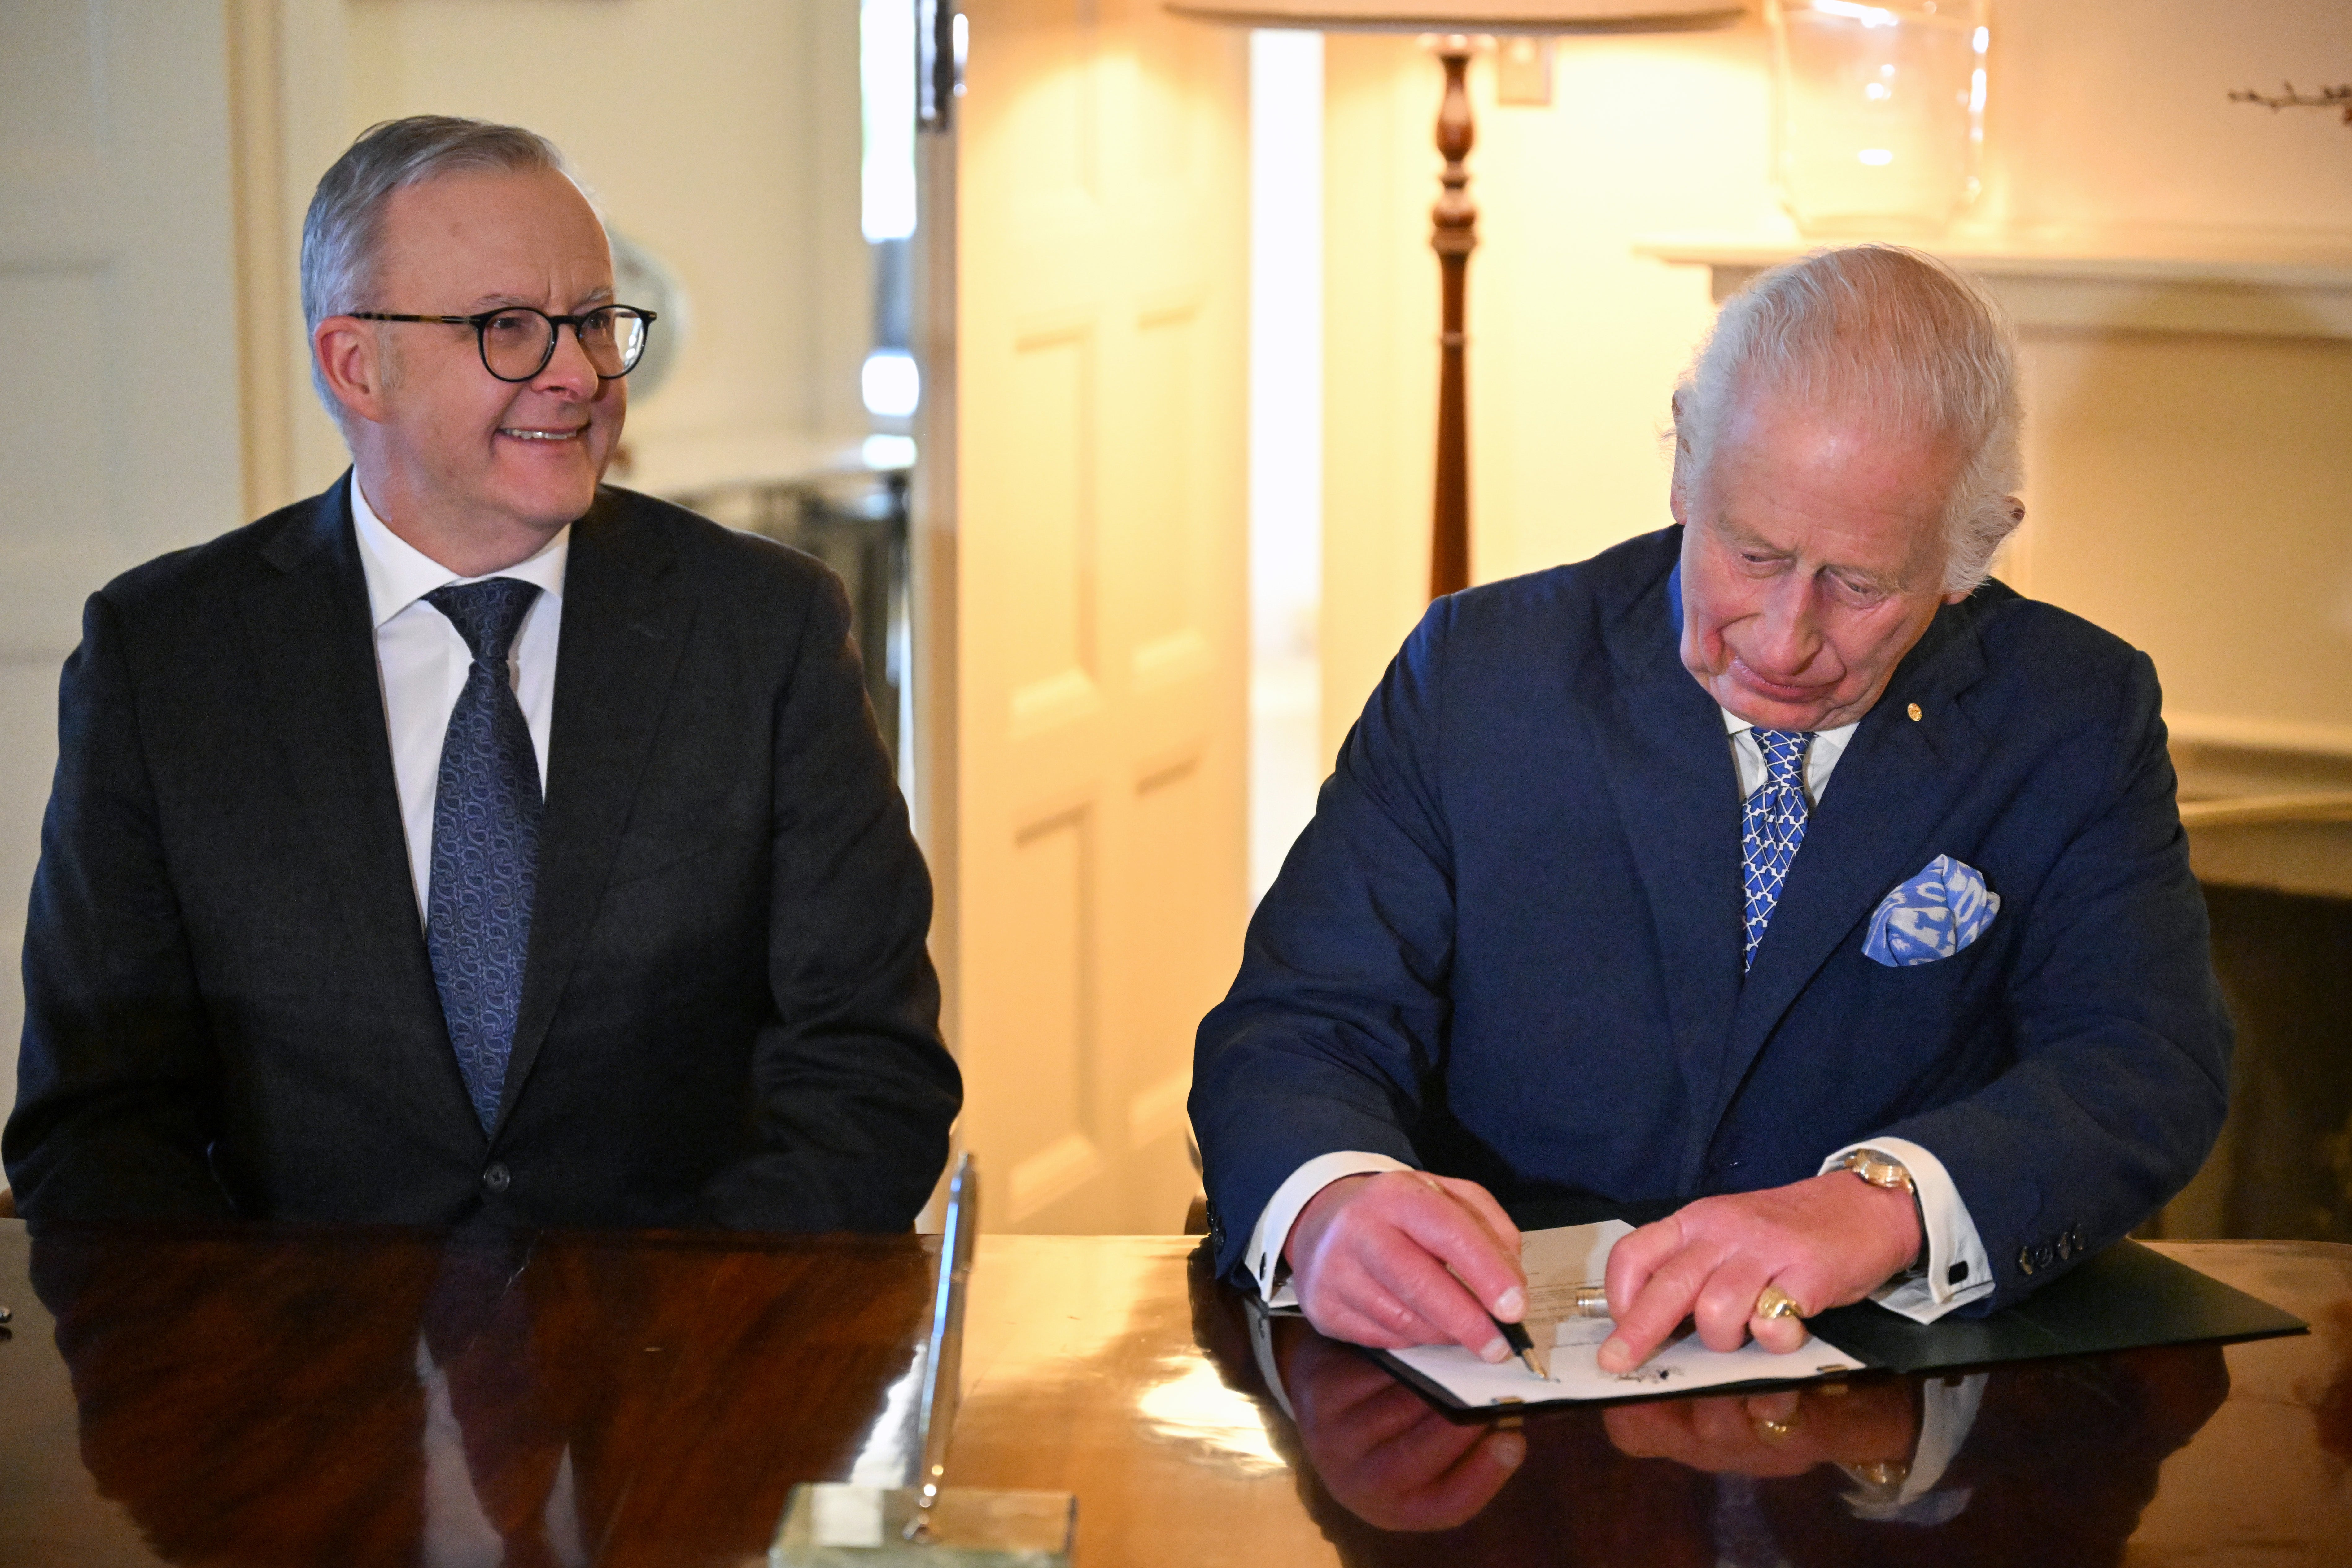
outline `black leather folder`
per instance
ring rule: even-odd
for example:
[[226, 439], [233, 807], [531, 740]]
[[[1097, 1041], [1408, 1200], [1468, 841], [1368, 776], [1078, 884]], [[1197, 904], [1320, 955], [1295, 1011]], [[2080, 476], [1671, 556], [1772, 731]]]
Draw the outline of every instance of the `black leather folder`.
[[1979, 1318], [1948, 1317], [1923, 1325], [1866, 1301], [1832, 1310], [1807, 1321], [1815, 1335], [1876, 1368], [1906, 1373], [2177, 1343], [2243, 1341], [2308, 1332], [2303, 1320], [2129, 1239], [2116, 1243], [2018, 1305]]

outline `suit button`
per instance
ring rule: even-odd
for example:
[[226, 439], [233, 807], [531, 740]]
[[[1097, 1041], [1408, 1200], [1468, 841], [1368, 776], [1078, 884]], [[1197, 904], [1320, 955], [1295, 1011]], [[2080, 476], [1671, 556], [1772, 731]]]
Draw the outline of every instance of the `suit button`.
[[2035, 1270], [2035, 1264], [2032, 1249], [2028, 1247], [2021, 1247], [2018, 1256], [2018, 1266], [2023, 1274], [2032, 1275]]
[[2037, 1263], [2045, 1268], [2049, 1267], [2057, 1258], [2056, 1249], [2051, 1244], [2044, 1244], [2036, 1253]]
[[2056, 1255], [2062, 1260], [2070, 1259], [2074, 1250], [2074, 1241], [2071, 1233], [2061, 1236], [2056, 1245]]
[[507, 1166], [501, 1162], [494, 1162], [483, 1171], [481, 1180], [483, 1187], [493, 1195], [501, 1194], [508, 1190], [511, 1184], [511, 1176]]

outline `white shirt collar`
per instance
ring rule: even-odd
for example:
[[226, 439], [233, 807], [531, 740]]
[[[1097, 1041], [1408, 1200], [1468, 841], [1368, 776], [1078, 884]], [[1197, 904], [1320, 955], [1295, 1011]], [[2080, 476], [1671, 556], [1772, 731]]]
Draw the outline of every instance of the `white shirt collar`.
[[[364, 496], [354, 469], [349, 484], [353, 519], [374, 626], [380, 628], [430, 592], [449, 583], [479, 580], [465, 578], [436, 562], [394, 534], [380, 518]], [[536, 584], [546, 599], [560, 601], [567, 566], [570, 525], [563, 527], [532, 557], [487, 577], [511, 577]]]
[[[1861, 721], [1857, 720], [1834, 728], [1816, 732], [1816, 747], [1824, 740], [1832, 742], [1841, 748], [1851, 737]], [[1756, 727], [1718, 704], [1727, 735], [1734, 737]]]

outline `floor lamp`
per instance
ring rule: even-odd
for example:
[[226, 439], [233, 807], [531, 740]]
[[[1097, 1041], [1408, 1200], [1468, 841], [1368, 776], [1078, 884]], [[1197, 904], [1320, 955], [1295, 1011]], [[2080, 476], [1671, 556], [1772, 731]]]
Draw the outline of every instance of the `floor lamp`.
[[1469, 580], [1468, 440], [1465, 376], [1465, 295], [1468, 257], [1476, 246], [1475, 204], [1469, 197], [1467, 162], [1475, 131], [1465, 79], [1467, 63], [1485, 37], [1497, 34], [1549, 36], [1699, 30], [1738, 21], [1747, 7], [1734, 0], [1168, 0], [1168, 9], [1181, 15], [1248, 26], [1322, 30], [1409, 32], [1426, 35], [1444, 74], [1434, 142], [1445, 162], [1433, 214], [1432, 246], [1440, 263], [1442, 312], [1437, 434], [1430, 580], [1432, 598], [1465, 588]]

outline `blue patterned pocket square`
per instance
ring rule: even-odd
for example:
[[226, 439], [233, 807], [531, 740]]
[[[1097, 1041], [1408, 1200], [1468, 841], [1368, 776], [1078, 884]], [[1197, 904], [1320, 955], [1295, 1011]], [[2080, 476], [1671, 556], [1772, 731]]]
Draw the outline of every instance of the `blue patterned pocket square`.
[[1947, 855], [1938, 855], [1919, 873], [1890, 892], [1873, 914], [1864, 949], [1865, 956], [1886, 967], [1912, 967], [1948, 957], [1975, 942], [1999, 914], [2000, 897], [1988, 889], [1982, 873]]

